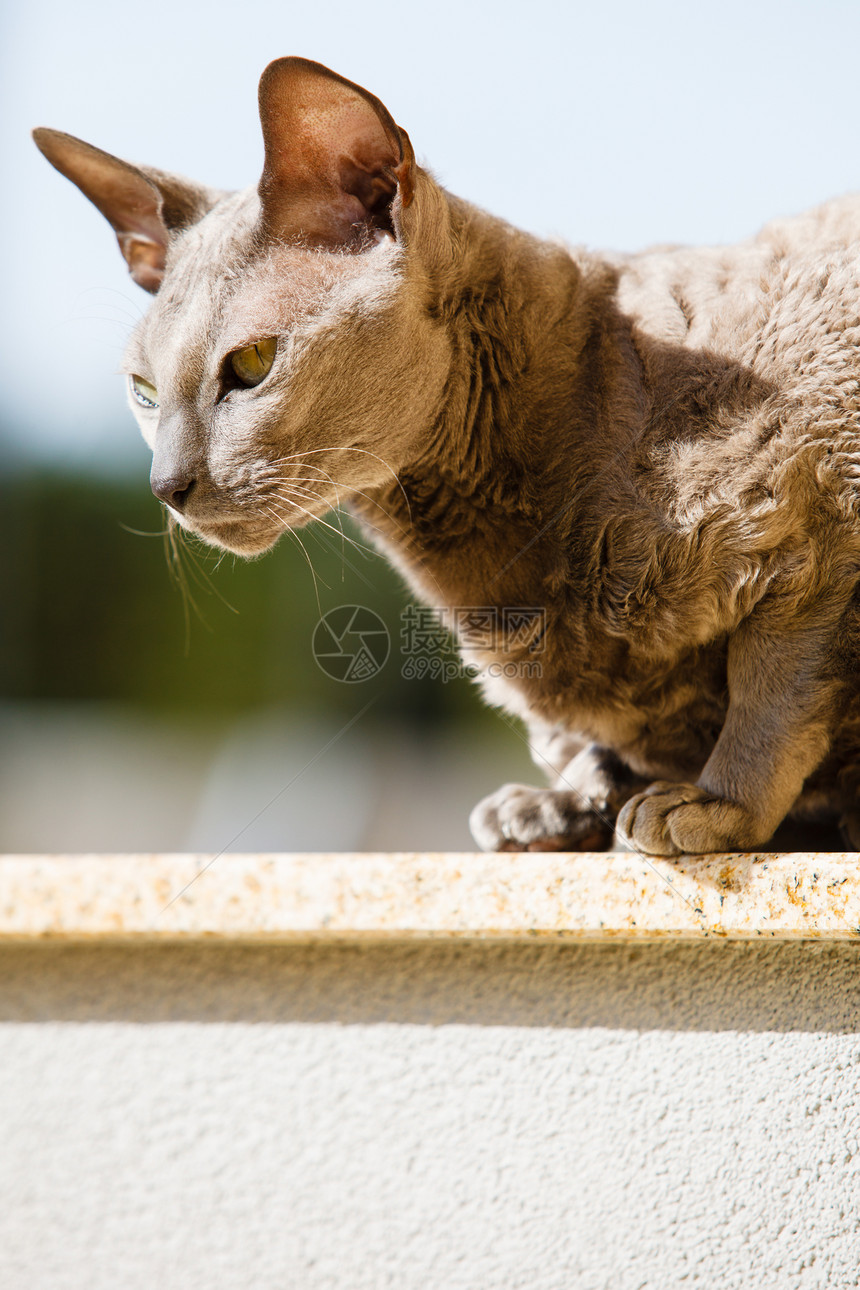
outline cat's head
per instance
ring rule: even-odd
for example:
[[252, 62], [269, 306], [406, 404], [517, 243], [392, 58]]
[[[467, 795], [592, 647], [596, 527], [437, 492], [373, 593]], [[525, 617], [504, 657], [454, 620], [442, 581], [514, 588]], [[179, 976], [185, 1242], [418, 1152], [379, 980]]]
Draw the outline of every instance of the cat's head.
[[380, 489], [422, 449], [421, 439], [442, 393], [447, 367], [447, 340], [428, 307], [428, 256], [439, 239], [440, 191], [415, 162], [409, 138], [375, 97], [316, 63], [289, 57], [270, 64], [260, 81], [260, 113], [265, 146], [265, 166], [258, 188], [227, 195], [148, 167], [133, 166], [66, 134], [38, 129], [33, 137], [50, 162], [77, 185], [111, 223], [133, 279], [155, 297], [124, 355], [131, 404], [153, 456], [151, 487], [180, 523], [214, 545], [247, 555], [266, 550], [283, 533], [356, 493]]

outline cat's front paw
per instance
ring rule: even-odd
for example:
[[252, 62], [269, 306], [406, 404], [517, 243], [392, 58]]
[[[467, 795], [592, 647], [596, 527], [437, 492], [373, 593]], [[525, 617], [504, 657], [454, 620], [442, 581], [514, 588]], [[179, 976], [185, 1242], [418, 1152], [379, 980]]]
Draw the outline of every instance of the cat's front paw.
[[508, 784], [480, 802], [470, 814], [470, 827], [475, 841], [485, 851], [581, 851], [606, 849], [612, 838], [612, 821], [589, 809], [587, 803], [580, 795], [564, 791], [541, 789], [519, 784]]
[[703, 854], [751, 848], [765, 840], [749, 812], [739, 805], [716, 796], [696, 786], [660, 781], [630, 799], [619, 813], [616, 831], [618, 843], [651, 855], [672, 857], [687, 854]]

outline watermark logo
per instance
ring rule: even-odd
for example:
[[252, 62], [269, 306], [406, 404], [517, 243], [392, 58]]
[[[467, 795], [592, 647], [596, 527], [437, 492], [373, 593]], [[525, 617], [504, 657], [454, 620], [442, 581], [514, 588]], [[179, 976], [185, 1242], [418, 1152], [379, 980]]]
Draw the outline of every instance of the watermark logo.
[[[428, 678], [445, 682], [465, 677], [473, 678], [479, 675], [509, 679], [541, 677], [542, 669], [537, 657], [545, 648], [546, 613], [541, 606], [462, 606], [437, 609], [409, 604], [401, 613], [400, 645], [402, 658], [401, 675], [407, 680]], [[458, 643], [466, 651], [474, 650], [493, 657], [484, 659], [481, 665], [462, 661], [457, 648]]]
[[[428, 679], [446, 681], [479, 675], [509, 679], [538, 678], [543, 674], [539, 657], [545, 649], [546, 611], [540, 606], [471, 606], [437, 609], [409, 604], [401, 611], [399, 637], [402, 677], [408, 680]], [[330, 610], [318, 623], [313, 636], [313, 653], [320, 667], [333, 679], [355, 683], [373, 678], [386, 663], [390, 649], [390, 635], [382, 619], [371, 609], [352, 605]], [[473, 651], [481, 661], [462, 661], [457, 645], [468, 654]]]
[[390, 650], [390, 636], [384, 621], [372, 610], [364, 606], [348, 605], [329, 610], [317, 623], [312, 639], [312, 650], [317, 663], [326, 674], [335, 680], [351, 683], [367, 681], [379, 673], [387, 661]]

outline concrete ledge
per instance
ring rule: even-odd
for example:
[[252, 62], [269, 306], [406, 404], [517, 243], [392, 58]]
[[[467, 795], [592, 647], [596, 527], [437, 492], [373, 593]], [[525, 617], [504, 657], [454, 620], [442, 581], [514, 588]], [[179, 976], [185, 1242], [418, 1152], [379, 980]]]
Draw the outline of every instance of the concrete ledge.
[[586, 940], [687, 938], [860, 939], [860, 867], [857, 854], [753, 854], [688, 858], [672, 861], [629, 854], [440, 854], [162, 855], [0, 856], [0, 940], [31, 940], [35, 938], [157, 940], [179, 939], [276, 940], [331, 938], [568, 938]]

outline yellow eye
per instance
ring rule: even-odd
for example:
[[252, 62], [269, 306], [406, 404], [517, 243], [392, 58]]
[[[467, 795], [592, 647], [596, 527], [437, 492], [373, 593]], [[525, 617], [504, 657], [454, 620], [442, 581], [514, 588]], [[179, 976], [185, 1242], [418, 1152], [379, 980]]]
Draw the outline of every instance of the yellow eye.
[[149, 382], [136, 375], [131, 375], [130, 380], [132, 391], [136, 400], [144, 407], [150, 409], [158, 407], [158, 397], [156, 388]]
[[277, 338], [268, 338], [233, 353], [230, 357], [230, 364], [233, 372], [241, 383], [250, 387], [260, 384], [271, 371], [277, 349]]

